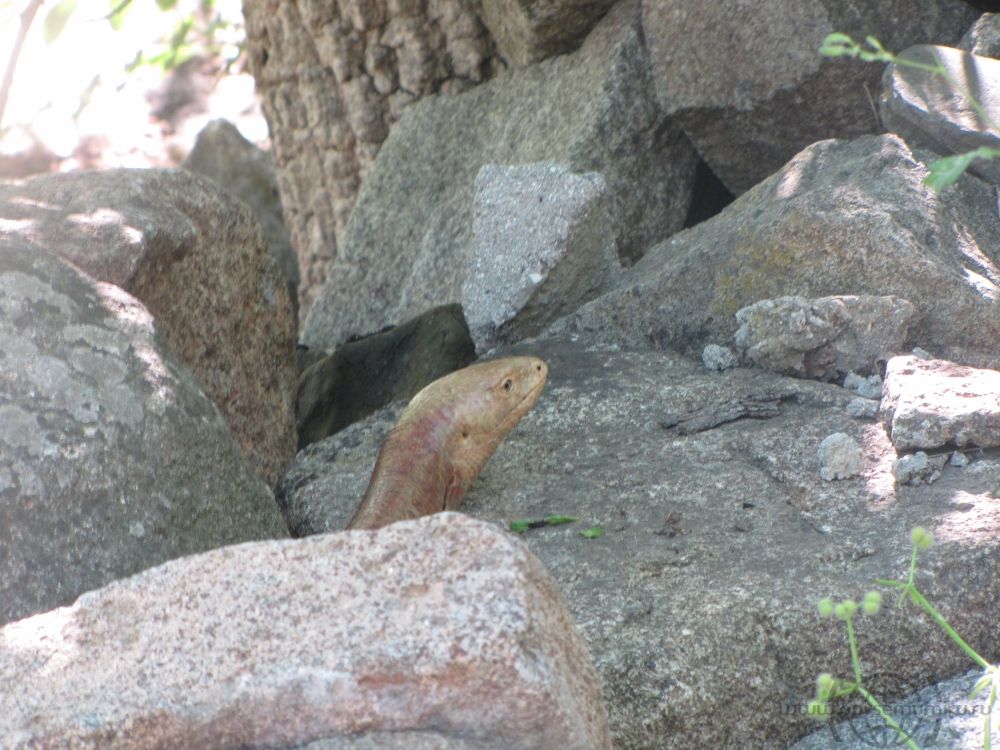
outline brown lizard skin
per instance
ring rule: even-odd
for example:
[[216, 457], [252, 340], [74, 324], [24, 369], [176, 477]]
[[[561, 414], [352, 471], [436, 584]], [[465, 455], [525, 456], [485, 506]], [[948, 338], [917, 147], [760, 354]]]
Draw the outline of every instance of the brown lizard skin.
[[428, 385], [413, 398], [381, 448], [368, 488], [347, 529], [375, 529], [399, 521], [457, 508], [471, 485], [497, 447], [539, 397], [547, 377], [547, 364], [541, 359], [524, 356], [487, 361], [456, 371]]

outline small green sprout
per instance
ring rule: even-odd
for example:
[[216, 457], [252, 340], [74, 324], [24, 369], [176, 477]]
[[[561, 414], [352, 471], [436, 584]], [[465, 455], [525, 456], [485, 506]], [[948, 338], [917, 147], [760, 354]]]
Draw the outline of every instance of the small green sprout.
[[[818, 719], [830, 718], [830, 700], [855, 693], [864, 698], [881, 717], [887, 726], [893, 729], [910, 750], [920, 750], [918, 745], [886, 711], [864, 685], [853, 620], [860, 606], [850, 599], [835, 603], [829, 598], [823, 598], [818, 604], [819, 615], [828, 619], [832, 614], [845, 623], [854, 676], [853, 682], [836, 678], [828, 673], [821, 673], [816, 678], [816, 697], [807, 704], [807, 714]], [[934, 542], [932, 534], [919, 526], [911, 531], [912, 555], [906, 581], [878, 579], [876, 583], [896, 589], [900, 592], [900, 602], [912, 601], [924, 610], [966, 654], [985, 671], [969, 695], [974, 698], [989, 688], [986, 704], [983, 748], [987, 750], [991, 748], [991, 720], [1000, 696], [1000, 665], [991, 665], [969, 646], [915, 586], [914, 577], [918, 552], [929, 549]], [[866, 614], [875, 614], [881, 609], [882, 597], [878, 591], [868, 591], [862, 599], [860, 610]]]

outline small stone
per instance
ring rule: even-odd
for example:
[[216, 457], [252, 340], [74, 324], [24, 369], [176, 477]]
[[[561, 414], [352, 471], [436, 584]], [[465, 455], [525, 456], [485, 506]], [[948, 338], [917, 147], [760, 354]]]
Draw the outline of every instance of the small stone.
[[704, 349], [702, 355], [702, 362], [706, 370], [713, 371], [722, 371], [736, 367], [739, 363], [738, 357], [732, 349], [715, 344], [709, 344]]
[[850, 371], [845, 378], [843, 385], [844, 388], [855, 391], [863, 398], [879, 400], [882, 394], [882, 380], [878, 373], [865, 377]]
[[903, 456], [896, 461], [893, 471], [897, 484], [906, 484], [910, 485], [931, 484], [939, 478], [947, 458], [945, 455], [931, 456], [922, 451], [918, 451], [914, 454]]
[[819, 476], [828, 481], [851, 478], [860, 473], [863, 467], [862, 450], [860, 445], [850, 436], [844, 433], [834, 433], [825, 438], [820, 444], [818, 451], [818, 456], [820, 464]]
[[866, 398], [855, 398], [847, 405], [846, 410], [849, 415], [855, 418], [864, 419], [873, 419], [877, 416], [879, 405], [879, 401]]
[[969, 459], [962, 451], [956, 451], [952, 453], [948, 462], [950, 466], [961, 467], [966, 467], [969, 463]]

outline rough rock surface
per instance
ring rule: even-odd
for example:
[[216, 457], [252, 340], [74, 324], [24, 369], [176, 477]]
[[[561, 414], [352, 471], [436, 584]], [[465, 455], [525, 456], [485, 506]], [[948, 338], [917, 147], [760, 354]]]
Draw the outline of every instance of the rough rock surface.
[[269, 489], [253, 474], [217, 409], [203, 394], [193, 374], [176, 360], [142, 304], [115, 286], [97, 282], [37, 247], [8, 237], [0, 241], [0, 623], [69, 603], [83, 592], [172, 558], [235, 542], [288, 535]]
[[957, 46], [970, 54], [987, 57], [1000, 57], [1000, 13], [984, 13], [965, 34]]
[[[508, 352], [538, 354], [550, 363], [547, 390], [489, 462], [461, 508], [472, 516], [500, 523], [563, 514], [578, 516], [579, 523], [531, 530], [522, 536], [558, 581], [602, 678], [616, 747], [634, 749], [778, 747], [816, 728], [800, 711], [813, 694], [816, 671], [851, 672], [843, 631], [815, 614], [815, 601], [824, 595], [860, 597], [876, 577], [905, 575], [910, 556], [909, 531], [916, 524], [932, 529], [940, 543], [921, 558], [918, 580], [963, 635], [990, 660], [1000, 657], [995, 635], [1000, 603], [1000, 511], [991, 493], [1000, 481], [1000, 460], [979, 456], [963, 469], [947, 467], [935, 485], [896, 487], [891, 471], [896, 455], [881, 424], [858, 421], [843, 411], [854, 394], [837, 386], [744, 369], [705, 374], [699, 362], [663, 352], [589, 348], [556, 340], [539, 341]], [[362, 494], [380, 442], [394, 423], [400, 404], [302, 451], [282, 483], [299, 515], [299, 534], [335, 529], [346, 522]], [[872, 669], [896, 674], [919, 686], [966, 665], [966, 658], [912, 609], [886, 608], [887, 625], [860, 630], [861, 647]], [[719, 409], [732, 400], [787, 392], [772, 419], [741, 419], [684, 436], [662, 427], [666, 415], [701, 408]], [[864, 469], [856, 479], [825, 483], [818, 474], [817, 448], [824, 436], [844, 431], [864, 447]], [[598, 524], [604, 536], [588, 541], [578, 531]]]
[[423, 731], [482, 743], [492, 750], [611, 750], [597, 676], [554, 581], [524, 544], [493, 526], [455, 514], [441, 514], [381, 530], [240, 545], [177, 560], [82, 596], [74, 605], [13, 623], [0, 631], [0, 679], [18, 688], [0, 693], [0, 743], [3, 747], [156, 748], [298, 748], [311, 740], [376, 731]]
[[[945, 155], [971, 151], [983, 146], [1000, 149], [1000, 130], [981, 117], [967, 98], [942, 76], [894, 63], [886, 69], [883, 80], [880, 113], [886, 129], [899, 134], [909, 142]], [[974, 95], [994, 122], [1000, 121], [1000, 60], [972, 55], [957, 49], [932, 45], [922, 45], [907, 48], [898, 56], [926, 65], [943, 64], [951, 79]], [[971, 172], [996, 184], [1000, 183], [1000, 167], [996, 160], [976, 159], [968, 166]]]
[[267, 251], [261, 229], [249, 208], [207, 179], [183, 170], [112, 170], [52, 175], [0, 186], [0, 241], [21, 239], [44, 251], [55, 252], [99, 280], [114, 284], [136, 296], [157, 319], [157, 326], [178, 358], [194, 371], [207, 395], [216, 403], [260, 476], [271, 485], [296, 452], [294, 413], [296, 323], [289, 295], [277, 264]]
[[542, 163], [516, 166], [485, 165], [476, 177], [473, 228], [474, 242], [462, 294], [462, 304], [477, 351], [481, 352], [503, 344], [510, 344], [539, 332], [544, 326], [608, 288], [621, 272], [605, 206], [605, 181], [598, 173], [575, 174], [560, 165]]
[[227, 120], [217, 119], [206, 125], [199, 134], [194, 146], [182, 164], [182, 168], [206, 176], [248, 205], [260, 222], [267, 242], [268, 250], [278, 263], [288, 288], [293, 305], [297, 310], [297, 296], [300, 277], [297, 259], [282, 217], [282, 207], [273, 162], [271, 155], [244, 138], [236, 127]]
[[695, 5], [686, 0], [643, 0], [643, 24], [655, 76], [656, 93], [665, 110], [675, 115], [708, 165], [734, 193], [740, 194], [778, 169], [799, 150], [825, 137], [848, 138], [881, 131], [866, 91], [878, 92], [879, 65], [822, 57], [816, 52], [825, 36], [836, 30], [860, 39], [873, 34], [892, 52], [919, 43], [954, 44], [976, 19], [976, 12], [960, 0], [886, 0], [876, 3], [857, 3], [850, 0], [812, 0], [748, 2], [741, 0], [723, 0]]
[[897, 450], [939, 448], [948, 445], [988, 448], [1000, 446], [1000, 372], [990, 369], [976, 369], [941, 360], [926, 360], [911, 356], [892, 357], [887, 364], [881, 407], [881, 414]]
[[243, 3], [250, 64], [270, 127], [279, 184], [287, 223], [298, 255], [301, 273], [300, 308], [308, 311], [334, 260], [360, 186], [390, 128], [408, 105], [438, 91], [447, 94], [464, 90], [492, 77], [498, 66], [493, 42], [468, 0], [302, 0], [257, 0]]
[[848, 295], [809, 299], [790, 297], [762, 300], [736, 312], [736, 319], [740, 326], [735, 335], [738, 351], [756, 365], [778, 373], [815, 378], [842, 377], [851, 372], [870, 373], [878, 359], [887, 353], [900, 351], [906, 338], [907, 328], [916, 311], [910, 301], [889, 296]]
[[[973, 688], [983, 672], [974, 670], [926, 687], [903, 700], [884, 706], [888, 713], [893, 716], [924, 750], [978, 750], [984, 747], [983, 719], [986, 704], [984, 693], [977, 698], [969, 698]], [[856, 700], [850, 704], [834, 705], [833, 723], [789, 746], [787, 750], [870, 750], [874, 747], [904, 747], [903, 743], [895, 732], [887, 727], [881, 717], [872, 711], [867, 712]], [[992, 732], [995, 737], [1000, 728], [995, 717]]]
[[577, 52], [508, 73], [461, 95], [428, 99], [410, 108], [395, 127], [366, 178], [330, 276], [307, 319], [302, 338], [307, 345], [331, 349], [350, 336], [368, 333], [408, 318], [438, 304], [459, 301], [472, 239], [474, 178], [483, 165], [545, 161], [563, 164], [575, 172], [599, 171], [606, 181], [611, 230], [622, 258], [633, 261], [654, 242], [683, 226], [697, 159], [685, 137], [663, 117], [653, 97], [636, 3], [624, 2], [605, 17]]
[[300, 376], [297, 397], [297, 421], [300, 448], [335, 433], [396, 399], [408, 399], [429, 383], [472, 362], [475, 357], [475, 350], [460, 305], [449, 305], [437, 308], [390, 330], [340, 345], [336, 351], [308, 367]]
[[617, 289], [602, 295], [553, 325], [549, 330], [579, 334], [587, 340], [642, 346], [672, 347], [699, 354], [706, 343], [728, 344], [736, 329], [735, 312], [760, 300], [784, 296], [891, 295], [911, 301], [917, 312], [908, 329], [908, 345], [917, 344], [941, 356], [981, 367], [1000, 362], [1000, 274], [996, 247], [1000, 247], [1000, 223], [992, 190], [982, 181], [968, 175], [940, 194], [922, 184], [932, 153], [911, 150], [898, 136], [867, 136], [850, 142], [824, 141], [805, 149], [777, 173], [743, 195], [717, 216], [656, 246], [628, 272]]
[[617, 0], [477, 0], [477, 10], [495, 41], [500, 54], [508, 64], [523, 66], [575, 48], [583, 38]]

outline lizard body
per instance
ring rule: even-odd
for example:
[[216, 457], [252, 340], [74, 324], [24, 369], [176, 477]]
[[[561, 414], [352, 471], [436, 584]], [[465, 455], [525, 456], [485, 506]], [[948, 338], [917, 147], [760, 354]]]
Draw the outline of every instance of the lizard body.
[[547, 364], [536, 357], [512, 357], [472, 365], [433, 382], [414, 396], [381, 448], [368, 488], [347, 529], [375, 529], [397, 521], [457, 508], [468, 489], [497, 447], [539, 397], [547, 377]]

